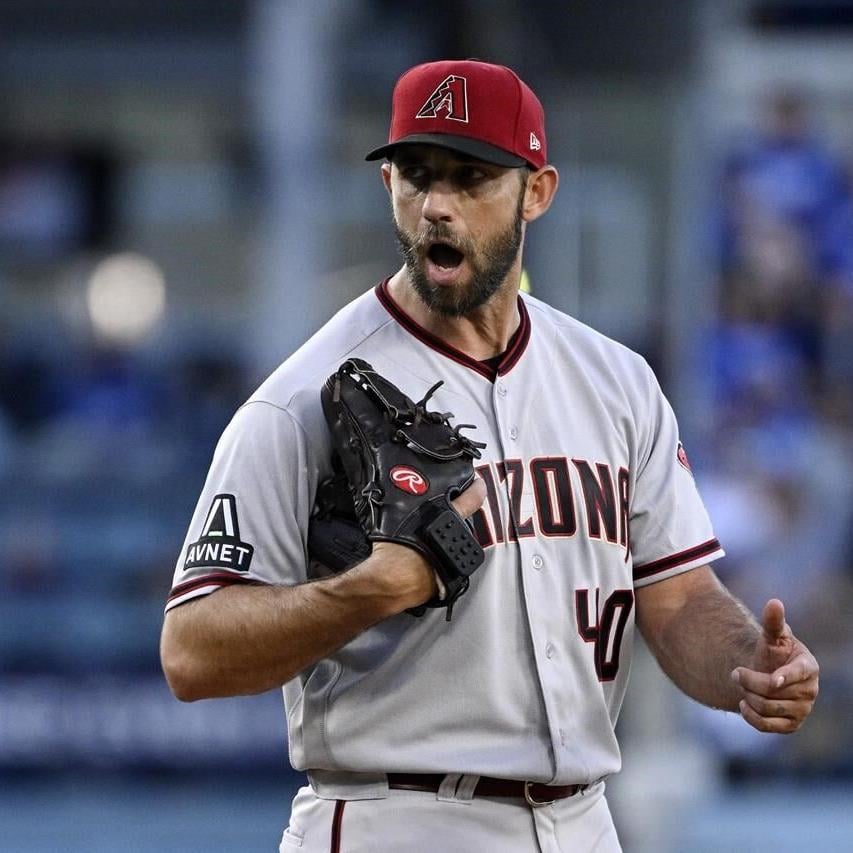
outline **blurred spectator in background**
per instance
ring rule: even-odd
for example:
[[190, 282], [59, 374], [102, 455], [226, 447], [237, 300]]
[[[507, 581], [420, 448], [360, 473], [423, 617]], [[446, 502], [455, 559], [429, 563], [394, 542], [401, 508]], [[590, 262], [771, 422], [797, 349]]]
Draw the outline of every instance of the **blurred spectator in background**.
[[720, 265], [724, 271], [731, 271], [741, 265], [751, 254], [750, 236], [754, 229], [774, 225], [788, 228], [801, 237], [808, 267], [825, 281], [853, 274], [853, 248], [850, 244], [851, 202], [849, 182], [842, 162], [834, 156], [812, 128], [809, 116], [809, 102], [803, 93], [790, 90], [777, 90], [770, 94], [763, 106], [764, 116], [762, 128], [735, 147], [726, 159], [723, 178], [724, 205], [721, 224]]
[[722, 202], [719, 220], [718, 267], [723, 279], [723, 295], [739, 312], [783, 330], [819, 380], [844, 378], [848, 384], [853, 380], [853, 365], [840, 333], [853, 329], [850, 322], [853, 287], [853, 198], [848, 167], [817, 134], [810, 118], [810, 105], [805, 93], [781, 88], [771, 93], [764, 102], [762, 127], [735, 147], [726, 159], [721, 184]]
[[127, 438], [140, 437], [152, 430], [164, 413], [164, 403], [168, 403], [163, 386], [163, 377], [156, 377], [130, 352], [116, 348], [94, 345], [79, 352], [66, 363], [58, 379], [59, 410], [57, 419], [72, 428], [103, 438], [113, 435], [123, 435]]
[[54, 414], [56, 407], [53, 397], [50, 378], [51, 372], [50, 360], [47, 353], [39, 353], [34, 347], [24, 343], [10, 323], [0, 323], [0, 419], [7, 432], [22, 435], [39, 427]]

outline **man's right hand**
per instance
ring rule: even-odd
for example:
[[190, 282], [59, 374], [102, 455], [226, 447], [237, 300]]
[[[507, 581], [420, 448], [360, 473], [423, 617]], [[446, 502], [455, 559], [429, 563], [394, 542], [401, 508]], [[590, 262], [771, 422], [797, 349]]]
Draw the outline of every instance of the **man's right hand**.
[[[371, 557], [356, 568], [376, 573], [375, 580], [380, 583], [392, 602], [393, 613], [416, 607], [431, 599], [438, 591], [435, 571], [427, 559], [416, 550], [405, 545], [389, 542], [375, 542], [373, 548]], [[474, 514], [484, 502], [487, 492], [483, 480], [477, 475], [470, 486], [452, 501], [453, 507], [464, 519]]]

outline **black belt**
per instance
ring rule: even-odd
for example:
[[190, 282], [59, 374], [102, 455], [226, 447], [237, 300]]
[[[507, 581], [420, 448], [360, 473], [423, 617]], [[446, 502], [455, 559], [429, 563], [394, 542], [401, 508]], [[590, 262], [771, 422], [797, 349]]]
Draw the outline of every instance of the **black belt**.
[[[554, 786], [536, 782], [503, 779], [481, 775], [474, 791], [475, 795], [486, 797], [511, 798], [523, 799], [532, 806], [546, 805], [554, 801], [571, 797], [586, 789], [588, 785], [572, 785]], [[437, 792], [446, 777], [441, 774], [388, 773], [388, 783], [390, 789], [430, 792]]]

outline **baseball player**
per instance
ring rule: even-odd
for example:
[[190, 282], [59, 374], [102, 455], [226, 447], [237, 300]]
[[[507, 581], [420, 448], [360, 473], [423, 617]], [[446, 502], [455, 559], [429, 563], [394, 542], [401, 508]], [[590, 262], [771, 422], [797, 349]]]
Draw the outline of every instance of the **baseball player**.
[[[175, 572], [162, 638], [162, 663], [173, 692], [182, 700], [255, 693], [283, 685], [292, 765], [307, 773], [310, 784], [297, 793], [280, 851], [612, 851], [620, 849], [604, 796], [605, 779], [621, 768], [615, 726], [628, 680], [635, 631], [639, 629], [667, 674], [685, 693], [710, 706], [737, 712], [761, 732], [792, 732], [809, 714], [817, 693], [818, 663], [786, 625], [782, 603], [771, 599], [758, 622], [721, 586], [708, 564], [723, 554], [696, 489], [673, 413], [644, 359], [531, 296], [518, 294], [526, 227], [547, 211], [557, 189], [558, 173], [547, 161], [543, 109], [533, 92], [509, 68], [476, 61], [440, 61], [411, 68], [394, 87], [389, 141], [366, 158], [379, 160], [405, 265], [347, 306], [276, 370], [237, 413], [219, 442]], [[427, 559], [406, 545], [378, 542], [366, 560], [330, 577], [308, 559], [307, 531], [318, 485], [332, 472], [332, 448], [318, 389], [346, 358], [361, 358], [416, 400], [441, 378], [433, 406], [477, 427], [473, 436], [485, 445], [473, 485], [455, 499], [455, 509], [469, 519], [486, 556], [448, 622], [439, 609], [417, 617], [408, 612], [437, 594], [435, 575]]]

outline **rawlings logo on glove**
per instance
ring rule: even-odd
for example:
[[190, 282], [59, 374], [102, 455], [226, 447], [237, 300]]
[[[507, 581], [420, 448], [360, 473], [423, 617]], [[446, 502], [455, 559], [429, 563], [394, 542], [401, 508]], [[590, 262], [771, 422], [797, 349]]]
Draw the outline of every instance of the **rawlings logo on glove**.
[[390, 479], [396, 487], [411, 494], [419, 496], [424, 494], [429, 488], [429, 484], [424, 476], [414, 469], [404, 465], [397, 465], [390, 472]]

